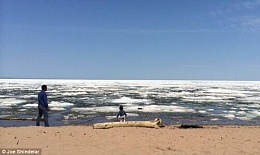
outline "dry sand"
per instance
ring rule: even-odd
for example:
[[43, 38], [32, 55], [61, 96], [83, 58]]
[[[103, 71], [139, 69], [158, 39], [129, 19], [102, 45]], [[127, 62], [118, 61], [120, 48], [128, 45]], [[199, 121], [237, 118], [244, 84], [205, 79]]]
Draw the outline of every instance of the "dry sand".
[[121, 155], [128, 154], [133, 155], [142, 154], [146, 155], [153, 154], [188, 154], [193, 155], [210, 154], [219, 155], [217, 154], [235, 155], [239, 154], [243, 155], [248, 154], [260, 155], [260, 126], [205, 126], [201, 129], [180, 129], [175, 126], [170, 126], [160, 129], [146, 128], [126, 127], [106, 129], [94, 129], [90, 126], [73, 126], [51, 127], [47, 128], [43, 127], [38, 127], [30, 126], [28, 127], [0, 127], [0, 148], [4, 149], [9, 148], [42, 148], [42, 155], [81, 155], [85, 154], [96, 155]]

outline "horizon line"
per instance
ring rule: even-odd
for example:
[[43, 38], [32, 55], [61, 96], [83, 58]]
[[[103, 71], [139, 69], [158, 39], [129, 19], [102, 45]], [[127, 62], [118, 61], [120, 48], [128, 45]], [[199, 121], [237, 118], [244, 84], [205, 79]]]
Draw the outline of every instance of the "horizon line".
[[19, 80], [88, 80], [92, 81], [90, 80], [96, 81], [94, 80], [107, 81], [139, 81], [238, 81], [236, 82], [242, 81], [247, 81], [260, 82], [260, 80], [238, 80], [232, 79], [234, 80], [228, 79], [112, 79], [90, 78], [20, 78], [4, 77], [0, 77], [0, 80], [6, 79], [7, 80], [12, 80], [10, 79]]

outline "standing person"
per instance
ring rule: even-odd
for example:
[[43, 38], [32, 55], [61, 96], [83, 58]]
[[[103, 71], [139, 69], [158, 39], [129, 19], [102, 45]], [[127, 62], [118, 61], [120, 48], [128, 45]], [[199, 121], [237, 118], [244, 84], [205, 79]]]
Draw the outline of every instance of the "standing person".
[[49, 127], [48, 118], [48, 111], [50, 111], [50, 108], [48, 106], [47, 95], [46, 93], [47, 89], [47, 85], [42, 85], [41, 88], [42, 88], [41, 92], [38, 93], [38, 115], [36, 123], [36, 126], [40, 126], [40, 121], [43, 113], [44, 116], [44, 119], [45, 127]]
[[[121, 110], [118, 112], [118, 114], [117, 114], [117, 119], [119, 117], [120, 120], [120, 122], [125, 122], [125, 119], [127, 115], [126, 112], [123, 110], [123, 106], [121, 104], [119, 108]], [[120, 116], [120, 117], [119, 117]]]

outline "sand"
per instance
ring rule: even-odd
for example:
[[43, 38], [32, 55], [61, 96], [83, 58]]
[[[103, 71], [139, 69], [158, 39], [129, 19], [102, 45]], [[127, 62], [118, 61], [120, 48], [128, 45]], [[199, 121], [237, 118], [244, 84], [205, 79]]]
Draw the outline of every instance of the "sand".
[[175, 126], [168, 126], [160, 129], [146, 128], [126, 127], [106, 129], [94, 129], [90, 126], [72, 126], [48, 127], [50, 128], [29, 126], [27, 127], [0, 127], [0, 149], [15, 148], [13, 149], [29, 148], [33, 149], [37, 148], [41, 148], [41, 155], [81, 155], [85, 154], [96, 155], [102, 154], [103, 155], [132, 155], [145, 154], [143, 155], [153, 154], [157, 155], [164, 154], [188, 154], [193, 155], [210, 154], [219, 155], [217, 154], [235, 155], [239, 154], [243, 155], [247, 154], [258, 155], [260, 154], [260, 126], [204, 126], [204, 128], [194, 129], [180, 129]]

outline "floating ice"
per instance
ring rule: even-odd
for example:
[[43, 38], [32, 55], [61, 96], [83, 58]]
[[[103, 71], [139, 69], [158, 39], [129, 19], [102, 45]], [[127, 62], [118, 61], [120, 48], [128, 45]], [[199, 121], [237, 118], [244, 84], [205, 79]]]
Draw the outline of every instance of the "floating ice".
[[216, 96], [185, 96], [181, 98], [181, 100], [191, 102], [199, 102], [204, 103], [204, 102], [208, 103], [209, 102], [213, 103], [224, 102], [231, 102], [231, 100], [228, 100], [231, 98]]
[[25, 99], [29, 98], [37, 98], [37, 95], [30, 94], [32, 95], [24, 95], [20, 97]]
[[27, 100], [23, 100], [14, 98], [7, 98], [3, 99], [0, 99], [0, 106], [6, 107], [11, 106], [15, 106], [19, 104], [25, 103], [26, 101]]
[[227, 96], [231, 96], [242, 97], [246, 97], [246, 95], [242, 93], [245, 91], [234, 90], [230, 89], [223, 89], [219, 88], [217, 89], [208, 89], [205, 91], [204, 92], [204, 93], [208, 93], [212, 94], [216, 96], [224, 96], [222, 95]]
[[209, 120], [213, 121], [218, 121], [220, 119], [216, 118], [213, 118]]
[[247, 107], [256, 108], [260, 108], [260, 104], [251, 104], [247, 105]]
[[110, 102], [115, 103], [149, 103], [150, 101], [151, 100], [143, 99], [134, 99], [127, 97], [123, 97], [119, 99], [115, 99]]
[[36, 103], [34, 104], [26, 104], [22, 106], [24, 107], [38, 107], [38, 104]]
[[105, 116], [107, 120], [108, 119], [109, 120], [116, 119], [116, 116]]
[[20, 109], [17, 111], [22, 112], [28, 110], [26, 109]]
[[225, 117], [229, 119], [234, 119], [235, 117], [235, 115], [233, 114], [227, 114], [222, 116]]
[[184, 92], [173, 92], [163, 93], [159, 93], [153, 92], [156, 94], [158, 95], [156, 96], [163, 97], [181, 97], [188, 96], [192, 95], [192, 93], [183, 91]]
[[241, 115], [245, 115], [247, 113], [244, 111], [238, 111], [237, 113]]
[[73, 103], [63, 102], [52, 101], [51, 103], [50, 101], [49, 107], [65, 107], [74, 106], [74, 104]]
[[67, 109], [60, 107], [59, 107], [54, 107], [49, 109], [52, 111], [62, 111]]
[[[98, 112], [104, 113], [111, 112], [116, 114], [119, 110], [117, 105], [122, 104], [128, 115], [140, 113], [163, 113], [167, 119], [167, 113], [197, 113], [192, 118], [196, 119], [197, 114], [206, 114], [210, 116], [204, 119], [208, 121], [215, 115], [220, 121], [228, 119], [232, 122], [232, 120], [240, 119], [244, 121], [253, 119], [259, 125], [260, 97], [260, 82], [256, 81], [252, 82], [242, 81], [238, 82], [234, 81], [178, 81], [164, 80], [160, 81], [138, 80], [88, 80], [47, 80], [41, 79], [37, 80], [25, 79], [0, 79], [0, 108], [5, 108], [1, 112], [2, 115], [11, 114], [19, 114], [26, 115], [28, 111], [27, 107], [37, 107], [37, 94], [40, 90], [41, 84], [47, 84], [49, 88], [47, 92], [50, 106], [52, 110], [71, 110], [66, 107], [72, 107], [72, 112], [83, 114], [88, 117], [91, 113], [94, 118]], [[181, 119], [186, 118], [185, 114], [176, 115]], [[78, 118], [81, 116], [70, 116], [69, 119]], [[24, 107], [26, 110], [20, 109]]]
[[114, 107], [111, 106], [107, 107], [87, 107], [83, 108], [77, 107], [71, 109], [71, 111], [76, 111], [78, 112], [83, 111], [98, 112], [117, 112], [119, 111], [118, 107]]
[[197, 112], [202, 113], [206, 113], [208, 112], [204, 110], [200, 110]]
[[66, 120], [76, 120], [78, 117], [72, 114], [69, 114], [62, 117]]
[[[250, 110], [248, 108], [238, 108], [243, 111]], [[247, 107], [247, 105], [243, 105], [245, 106], [244, 107]], [[239, 106], [239, 107], [243, 107], [243, 106]]]
[[232, 113], [233, 114], [237, 112], [232, 110], [230, 111], [228, 111], [228, 113]]
[[63, 96], [71, 96], [84, 95], [88, 93], [85, 92], [67, 92], [60, 94]]
[[240, 120], [247, 121], [251, 120], [253, 118], [247, 117], [235, 117]]
[[[51, 109], [53, 110], [54, 109], [59, 110], [63, 110], [65, 109], [60, 107], [67, 107], [75, 105], [73, 103], [61, 102], [51, 101], [53, 102], [51, 102], [48, 104]], [[24, 107], [38, 107], [38, 103], [33, 103], [35, 104], [26, 104], [22, 106]]]
[[260, 97], [255, 97], [257, 96], [253, 97], [249, 96], [249, 97], [237, 99], [241, 102], [248, 103], [257, 103], [258, 107], [260, 107], [259, 103], [260, 105]]
[[251, 113], [257, 116], [260, 116], [260, 111], [256, 110], [253, 110]]
[[0, 118], [7, 118], [13, 116], [11, 115], [0, 115]]
[[127, 113], [127, 116], [139, 116], [139, 114], [133, 113]]

